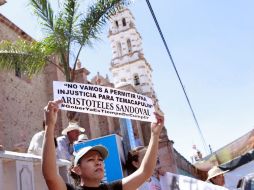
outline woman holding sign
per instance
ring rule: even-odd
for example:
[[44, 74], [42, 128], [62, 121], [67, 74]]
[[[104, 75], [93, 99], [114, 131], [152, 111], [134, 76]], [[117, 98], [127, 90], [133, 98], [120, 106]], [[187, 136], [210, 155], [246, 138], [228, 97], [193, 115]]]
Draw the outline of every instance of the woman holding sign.
[[105, 184], [101, 183], [104, 176], [104, 168], [103, 161], [107, 156], [108, 152], [106, 148], [102, 146], [86, 147], [82, 149], [75, 155], [74, 162], [74, 167], [72, 168], [72, 172], [79, 176], [79, 182], [78, 186], [74, 186], [69, 184], [66, 184], [57, 171], [55, 150], [54, 141], [54, 130], [57, 119], [58, 108], [62, 101], [61, 100], [57, 101], [53, 101], [49, 102], [45, 109], [46, 128], [43, 149], [42, 163], [42, 167], [43, 175], [48, 186], [49, 190], [84, 190], [91, 189], [98, 190], [102, 189], [129, 190], [135, 190], [149, 178], [152, 174], [154, 170], [156, 164], [158, 147], [158, 142], [160, 133], [164, 124], [164, 117], [155, 112], [157, 122], [151, 124], [151, 137], [146, 153], [139, 169], [132, 174], [122, 179], [111, 184]]

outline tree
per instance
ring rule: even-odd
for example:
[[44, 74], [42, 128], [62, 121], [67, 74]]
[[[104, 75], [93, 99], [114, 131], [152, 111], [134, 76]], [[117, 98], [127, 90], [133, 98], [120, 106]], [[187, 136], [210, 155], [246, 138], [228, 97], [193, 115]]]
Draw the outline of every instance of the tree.
[[[17, 70], [29, 77], [31, 77], [43, 70], [44, 67], [48, 64], [54, 64], [65, 76], [68, 82], [74, 81], [75, 75], [76, 63], [83, 48], [87, 45], [92, 45], [92, 40], [98, 39], [98, 35], [110, 16], [116, 13], [116, 11], [129, 4], [129, 0], [95, 0], [95, 3], [89, 6], [86, 11], [81, 10], [79, 0], [66, 0], [58, 1], [58, 9], [54, 11], [49, 0], [28, 0], [35, 14], [39, 19], [44, 31], [45, 37], [42, 41], [32, 41], [32, 42], [21, 39], [15, 42], [3, 41], [0, 45], [0, 69], [5, 70]], [[74, 120], [77, 112], [67, 112], [67, 116], [69, 120]], [[58, 65], [52, 61], [52, 56], [58, 56], [61, 64]]]
[[[55, 64], [56, 67], [62, 71], [66, 78], [66, 81], [73, 81], [75, 78], [75, 74], [76, 64], [79, 57], [80, 53], [85, 46], [92, 44], [92, 40], [97, 39], [100, 32], [103, 26], [107, 21], [116, 11], [129, 4], [129, 0], [96, 0], [95, 3], [89, 6], [86, 12], [82, 11], [78, 0], [65, 0], [58, 2], [58, 11], [54, 11], [49, 0], [29, 0], [35, 14], [40, 20], [44, 30], [45, 36], [44, 40], [29, 42], [21, 39], [15, 42], [3, 41], [0, 45], [0, 69], [13, 70], [17, 68], [23, 73], [30, 77], [39, 72], [44, 68], [46, 64]], [[56, 65], [51, 59], [52, 55], [57, 55], [60, 60], [60, 65]]]

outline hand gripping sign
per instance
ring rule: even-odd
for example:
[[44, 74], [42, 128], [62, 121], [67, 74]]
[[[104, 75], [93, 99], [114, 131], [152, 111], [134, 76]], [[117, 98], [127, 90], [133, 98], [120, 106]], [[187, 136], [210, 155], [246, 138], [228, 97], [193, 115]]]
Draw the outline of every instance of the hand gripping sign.
[[125, 118], [150, 122], [155, 122], [156, 120], [154, 114], [155, 109], [154, 108], [152, 99], [143, 95], [131, 92], [103, 86], [77, 83], [54, 81], [53, 84], [54, 96], [54, 100], [61, 99], [64, 101], [60, 106], [60, 109], [70, 111], [81, 112], [114, 117]]

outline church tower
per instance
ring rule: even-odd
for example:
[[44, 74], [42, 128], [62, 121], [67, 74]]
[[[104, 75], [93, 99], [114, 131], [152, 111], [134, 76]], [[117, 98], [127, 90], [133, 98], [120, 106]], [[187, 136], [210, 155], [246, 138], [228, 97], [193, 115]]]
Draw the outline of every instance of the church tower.
[[144, 57], [142, 45], [142, 39], [135, 26], [135, 20], [129, 9], [124, 9], [115, 15], [111, 18], [111, 24], [108, 37], [110, 41], [113, 53], [113, 56], [111, 62], [111, 66], [110, 70], [112, 74], [115, 87], [119, 87], [124, 85], [129, 84], [133, 85], [138, 93], [145, 95], [153, 99], [157, 104], [157, 99], [153, 88], [152, 77], [152, 69], [150, 65]]
[[[112, 17], [110, 21], [111, 23], [108, 37], [110, 41], [113, 55], [112, 57], [110, 70], [112, 74], [114, 86], [117, 88], [125, 87], [126, 85], [130, 85], [134, 87], [137, 93], [139, 93], [149, 97], [153, 99], [155, 106], [159, 109], [158, 101], [153, 87], [152, 76], [152, 70], [151, 66], [144, 57], [142, 45], [142, 40], [141, 36], [137, 30], [135, 26], [135, 20], [130, 10], [125, 8], [117, 13]], [[176, 167], [176, 160], [174, 155], [173, 142], [168, 139], [166, 128], [164, 127], [162, 131], [160, 136], [159, 153], [159, 158], [160, 164], [165, 170], [174, 173], [177, 171]], [[136, 130], [138, 138], [143, 140], [143, 145], [147, 146], [150, 138], [150, 123], [138, 121], [135, 121], [137, 130]]]

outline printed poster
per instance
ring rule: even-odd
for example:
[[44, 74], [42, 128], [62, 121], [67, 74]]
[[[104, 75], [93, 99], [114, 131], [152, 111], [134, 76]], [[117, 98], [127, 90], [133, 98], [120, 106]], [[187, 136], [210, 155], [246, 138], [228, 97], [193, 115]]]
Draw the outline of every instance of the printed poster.
[[87, 84], [79, 83], [74, 83], [57, 81], [53, 81], [54, 100], [62, 99], [63, 103], [60, 105], [60, 109], [70, 111], [81, 112], [93, 114], [123, 118], [152, 122], [156, 121], [154, 114], [155, 109], [154, 108], [152, 99], [143, 95], [131, 92], [103, 86]]

